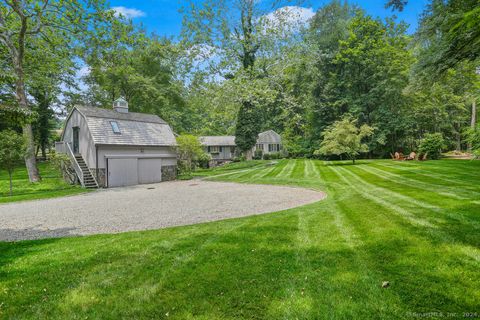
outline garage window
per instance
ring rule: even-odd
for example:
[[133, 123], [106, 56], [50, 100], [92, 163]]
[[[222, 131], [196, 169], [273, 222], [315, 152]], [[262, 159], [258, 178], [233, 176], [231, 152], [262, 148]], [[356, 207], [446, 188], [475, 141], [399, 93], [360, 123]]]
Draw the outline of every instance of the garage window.
[[115, 121], [110, 121], [111, 127], [112, 127], [112, 131], [116, 134], [121, 134], [121, 132], [119, 128], [118, 123]]

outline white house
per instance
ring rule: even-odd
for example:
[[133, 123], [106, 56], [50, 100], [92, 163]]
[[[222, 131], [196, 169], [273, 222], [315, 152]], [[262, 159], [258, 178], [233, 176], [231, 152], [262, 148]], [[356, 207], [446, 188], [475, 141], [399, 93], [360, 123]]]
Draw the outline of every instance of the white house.
[[[199, 138], [200, 142], [204, 147], [207, 153], [211, 155], [213, 165], [219, 164], [225, 162], [231, 161], [234, 157], [238, 155], [237, 149], [235, 141], [235, 136], [201, 136]], [[261, 150], [262, 155], [281, 152], [282, 148], [282, 140], [279, 134], [272, 130], [268, 130], [259, 134], [255, 147], [253, 147], [253, 153], [257, 150]]]
[[113, 110], [84, 106], [75, 106], [67, 117], [61, 137], [61, 142], [56, 143], [56, 151], [68, 154], [79, 180], [84, 187], [115, 187], [157, 182], [175, 179], [177, 162], [175, 149], [176, 141], [171, 127], [163, 120], [155, 115], [129, 112], [128, 104], [124, 99], [119, 99], [114, 102]]

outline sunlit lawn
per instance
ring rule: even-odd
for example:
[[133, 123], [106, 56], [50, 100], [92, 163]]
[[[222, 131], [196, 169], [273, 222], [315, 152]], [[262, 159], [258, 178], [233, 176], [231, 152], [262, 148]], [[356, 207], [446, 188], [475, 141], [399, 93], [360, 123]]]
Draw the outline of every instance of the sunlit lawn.
[[[324, 201], [281, 212], [191, 226], [152, 231], [0, 244], [0, 318], [60, 319], [83, 318], [116, 319], [120, 318], [215, 319], [394, 319], [424, 316], [431, 312], [454, 313], [461, 319], [467, 312], [480, 313], [480, 162], [456, 160], [417, 162], [362, 161], [357, 165], [298, 159], [294, 160], [281, 160], [275, 165], [260, 161], [249, 164], [241, 163], [202, 172], [216, 180], [301, 186], [326, 191], [329, 196]], [[382, 288], [382, 281], [390, 281], [390, 287]]]
[[25, 166], [21, 166], [15, 169], [13, 176], [13, 196], [9, 196], [9, 180], [8, 173], [4, 170], [0, 172], [0, 203], [10, 202], [24, 200], [47, 198], [69, 195], [85, 192], [85, 189], [65, 183], [61, 177], [60, 172], [47, 162], [39, 162], [38, 167], [42, 177], [42, 181], [38, 183], [31, 183], [30, 184]]

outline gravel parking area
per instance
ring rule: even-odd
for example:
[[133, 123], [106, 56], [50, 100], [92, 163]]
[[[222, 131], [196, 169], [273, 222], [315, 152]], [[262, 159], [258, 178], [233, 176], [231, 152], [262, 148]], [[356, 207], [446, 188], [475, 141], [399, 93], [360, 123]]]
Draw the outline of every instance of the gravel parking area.
[[265, 185], [254, 185], [193, 180], [194, 181], [178, 181], [130, 187], [99, 190], [92, 193], [59, 198], [23, 202], [0, 205], [0, 241], [10, 241], [107, 233], [156, 229], [173, 226], [186, 225], [229, 218], [259, 214], [292, 208], [321, 200], [325, 197], [325, 193], [299, 188]]

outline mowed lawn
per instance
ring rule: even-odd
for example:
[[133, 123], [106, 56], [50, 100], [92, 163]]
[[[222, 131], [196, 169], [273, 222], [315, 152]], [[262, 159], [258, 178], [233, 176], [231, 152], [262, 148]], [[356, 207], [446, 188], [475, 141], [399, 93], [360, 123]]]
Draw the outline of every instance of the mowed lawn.
[[[450, 318], [462, 318], [470, 313], [480, 313], [480, 162], [456, 160], [417, 162], [363, 161], [354, 166], [346, 162], [328, 162], [298, 159], [294, 160], [281, 160], [274, 166], [262, 161], [243, 163], [200, 172], [216, 180], [301, 186], [326, 191], [329, 196], [324, 201], [281, 212], [191, 226], [152, 231], [0, 244], [0, 318], [61, 319], [71, 318], [246, 319], [403, 319], [450, 314]], [[382, 288], [382, 281], [389, 281], [390, 287]]]
[[42, 177], [42, 181], [38, 183], [29, 183], [28, 174], [25, 166], [24, 165], [14, 170], [12, 178], [13, 190], [13, 195], [10, 197], [9, 188], [9, 178], [8, 173], [4, 170], [0, 170], [0, 203], [12, 202], [16, 201], [38, 199], [56, 197], [70, 195], [84, 192], [86, 191], [78, 186], [70, 185], [64, 181], [58, 169], [56, 169], [50, 162], [41, 162], [37, 164]]

